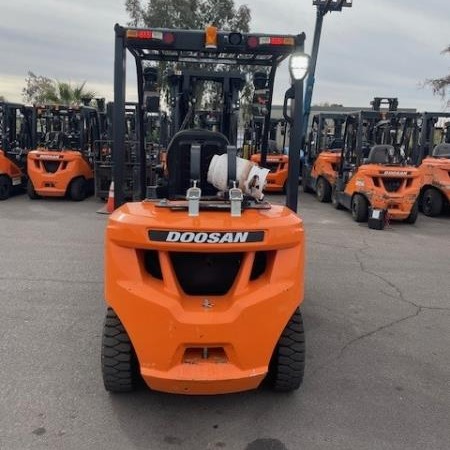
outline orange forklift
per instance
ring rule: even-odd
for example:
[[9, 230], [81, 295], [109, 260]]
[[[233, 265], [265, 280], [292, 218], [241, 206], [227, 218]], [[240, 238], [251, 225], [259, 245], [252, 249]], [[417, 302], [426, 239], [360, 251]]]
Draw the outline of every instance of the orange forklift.
[[[141, 377], [152, 390], [184, 394], [220, 394], [255, 389], [263, 383], [278, 391], [289, 391], [299, 388], [303, 378], [305, 351], [304, 334], [301, 311], [304, 289], [304, 233], [302, 220], [297, 216], [299, 157], [302, 138], [303, 82], [310, 59], [303, 53], [305, 35], [251, 34], [217, 30], [216, 26], [202, 30], [138, 29], [115, 26], [114, 122], [113, 126], [115, 201], [116, 210], [108, 220], [105, 242], [105, 292], [107, 311], [103, 330], [101, 366], [105, 388], [112, 392], [132, 391]], [[144, 88], [143, 67], [153, 61], [201, 63], [201, 70], [215, 72], [218, 63], [234, 67], [263, 66], [270, 71], [272, 81], [279, 64], [289, 57], [292, 82], [290, 90], [292, 123], [290, 147], [298, 150], [292, 154], [285, 206], [269, 204], [257, 194], [263, 187], [256, 173], [261, 168], [237, 157], [237, 150], [221, 132], [201, 129], [184, 129], [174, 135], [167, 150], [168, 193], [166, 198], [154, 198], [157, 189], [147, 189], [139, 202], [125, 203], [124, 165], [126, 152], [125, 123], [125, 86], [126, 56], [129, 51], [136, 60], [140, 115], [148, 108]], [[145, 152], [139, 152], [141, 178], [145, 178]], [[248, 175], [243, 175], [242, 167], [252, 166]], [[217, 172], [211, 174], [213, 164]]]
[[26, 171], [27, 152], [32, 148], [32, 109], [20, 104], [1, 102], [0, 109], [0, 200], [5, 200], [9, 198], [14, 191], [24, 190], [27, 180]]
[[305, 148], [304, 163], [302, 167], [302, 186], [303, 192], [308, 193], [315, 192], [318, 200], [321, 202], [331, 202], [332, 187], [336, 182], [343, 144], [342, 137], [346, 115], [337, 113], [321, 113], [313, 116], [311, 128], [307, 144]]
[[89, 106], [69, 107], [54, 105], [40, 107], [36, 107], [36, 121], [37, 149], [28, 153], [28, 182], [27, 191], [30, 199], [36, 199], [42, 197], [62, 197], [67, 196], [75, 201], [82, 201], [94, 191], [94, 178], [93, 163], [94, 147], [100, 138], [100, 120], [98, 110]]
[[[266, 168], [270, 171], [267, 177], [267, 183], [265, 187], [265, 192], [277, 192], [286, 193], [289, 168], [289, 156], [284, 153], [284, 144], [288, 133], [289, 121], [284, 118], [284, 120], [276, 120], [271, 118], [271, 99], [270, 80], [266, 72], [256, 72], [253, 77], [254, 91], [252, 110], [253, 117], [252, 122], [255, 146], [258, 152], [250, 156], [251, 161]], [[281, 150], [277, 148], [277, 128], [281, 125], [284, 138], [284, 141]]]
[[450, 113], [434, 113], [426, 112], [422, 114], [419, 153], [419, 169], [422, 175], [422, 182], [419, 207], [424, 214], [433, 218], [441, 214], [450, 206]]
[[415, 223], [418, 215], [418, 201], [420, 189], [420, 172], [411, 164], [411, 155], [417, 138], [418, 122], [418, 113], [393, 111], [384, 112], [376, 111], [364, 111], [348, 116], [345, 126], [344, 141], [337, 179], [332, 191], [332, 202], [336, 209], [343, 207], [351, 210], [353, 219], [358, 222], [368, 222], [370, 228], [383, 229], [388, 220], [401, 220], [411, 224]]

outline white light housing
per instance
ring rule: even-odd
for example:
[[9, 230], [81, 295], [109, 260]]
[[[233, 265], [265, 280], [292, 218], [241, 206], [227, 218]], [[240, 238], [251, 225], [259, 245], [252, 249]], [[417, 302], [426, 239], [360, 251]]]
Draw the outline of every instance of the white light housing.
[[309, 55], [302, 53], [292, 54], [289, 61], [289, 69], [291, 76], [294, 80], [302, 80], [305, 78], [309, 68], [310, 63], [310, 59]]

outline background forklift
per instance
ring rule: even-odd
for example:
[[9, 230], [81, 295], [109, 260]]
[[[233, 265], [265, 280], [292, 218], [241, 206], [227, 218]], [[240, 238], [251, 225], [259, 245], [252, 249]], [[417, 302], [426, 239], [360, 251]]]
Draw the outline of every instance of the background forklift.
[[[271, 111], [272, 92], [269, 86], [270, 82], [268, 75], [264, 72], [256, 72], [253, 80], [254, 88], [254, 95], [252, 108], [254, 135], [255, 148], [257, 152], [251, 155], [250, 160], [270, 170], [267, 179], [265, 191], [270, 192], [279, 192], [286, 193], [289, 168], [289, 156], [284, 153], [286, 139], [289, 127], [289, 121], [284, 119], [282, 120], [274, 120], [270, 117]], [[277, 144], [277, 129], [279, 124], [282, 124], [283, 130], [283, 142], [280, 149]], [[267, 156], [263, 156], [266, 152]]]
[[[303, 79], [308, 69], [308, 58], [303, 52], [305, 35], [292, 36], [220, 32], [214, 27], [208, 27], [206, 31], [126, 28], [116, 25], [115, 53], [114, 146], [113, 150], [116, 211], [110, 216], [106, 232], [105, 251], [105, 294], [108, 307], [103, 331], [102, 350], [102, 369], [105, 388], [113, 392], [134, 390], [140, 374], [151, 389], [184, 394], [217, 394], [257, 388], [264, 380], [275, 390], [288, 391], [300, 387], [304, 368], [304, 333], [299, 305], [303, 302], [304, 240], [302, 222], [296, 214], [298, 194], [299, 157], [302, 134]], [[214, 72], [217, 64], [269, 67], [272, 91], [277, 66], [289, 56], [293, 84], [285, 101], [294, 98], [291, 135], [292, 158], [287, 193], [287, 207], [271, 205], [255, 195], [263, 187], [251, 171], [243, 182], [239, 181], [245, 166], [257, 173], [259, 169], [247, 161], [236, 158], [237, 150], [221, 132], [188, 128], [175, 134], [166, 150], [170, 193], [166, 199], [145, 198], [145, 183], [140, 184], [142, 202], [124, 204], [125, 198], [124, 168], [126, 149], [125, 126], [125, 84], [126, 54], [129, 50], [136, 60], [140, 115], [149, 107], [144, 87], [143, 66], [147, 61], [192, 62], [211, 64], [209, 71]], [[145, 151], [139, 154], [141, 180], [145, 180]], [[217, 174], [209, 174], [212, 165], [219, 170]], [[149, 195], [158, 192], [149, 188]]]
[[20, 104], [0, 102], [0, 200], [7, 200], [13, 192], [25, 188], [27, 182], [26, 169], [27, 153], [33, 147], [32, 118], [33, 114], [32, 109]]
[[321, 113], [313, 116], [311, 128], [309, 135], [308, 141], [305, 147], [305, 154], [302, 175], [302, 190], [307, 193], [315, 192], [318, 200], [321, 202], [331, 202], [332, 185], [335, 185], [343, 146], [343, 132], [346, 115], [337, 113]]
[[[148, 177], [152, 177], [154, 173], [151, 169], [155, 164], [159, 147], [149, 132], [151, 123], [150, 112], [141, 117], [137, 112], [138, 105], [134, 102], [127, 102], [125, 110], [125, 133], [127, 145], [127, 152], [125, 156], [125, 195], [128, 200], [136, 199], [133, 195], [134, 190], [133, 186], [138, 183], [139, 171], [139, 163], [138, 159], [140, 136], [142, 132], [144, 137], [143, 139], [146, 156], [147, 171]], [[94, 164], [95, 184], [95, 196], [103, 201], [107, 199], [113, 177], [112, 128], [113, 101], [107, 104], [105, 117], [103, 119], [105, 125], [102, 129], [102, 133], [101, 140], [95, 144]], [[152, 179], [148, 178], [146, 182], [153, 183]], [[140, 119], [143, 122], [141, 127]]]
[[89, 106], [69, 107], [51, 105], [42, 107], [36, 107], [36, 132], [38, 145], [36, 150], [28, 152], [28, 182], [27, 191], [31, 200], [41, 197], [63, 197], [67, 195], [74, 201], [84, 200], [93, 190], [94, 178], [93, 165], [94, 145], [100, 138], [100, 121], [97, 109]]
[[333, 188], [332, 197], [333, 204], [338, 210], [342, 206], [351, 210], [354, 221], [361, 222], [369, 221], [369, 227], [383, 229], [387, 219], [402, 220], [408, 223], [415, 223], [418, 213], [418, 199], [420, 188], [420, 173], [411, 163], [411, 156], [417, 137], [417, 124], [418, 114], [396, 111], [391, 108], [388, 112], [376, 111], [364, 111], [348, 116], [345, 126], [344, 141], [336, 184]]
[[421, 180], [420, 209], [426, 215], [432, 217], [440, 215], [450, 204], [450, 113], [438, 113], [426, 112], [422, 114], [421, 124], [420, 141], [418, 156], [419, 169], [422, 176]]

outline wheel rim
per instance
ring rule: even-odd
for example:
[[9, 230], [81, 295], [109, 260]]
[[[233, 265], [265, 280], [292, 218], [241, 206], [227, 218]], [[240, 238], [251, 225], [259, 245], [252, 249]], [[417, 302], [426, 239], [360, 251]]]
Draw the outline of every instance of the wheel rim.
[[331, 200], [333, 205], [337, 205], [338, 203], [337, 198], [337, 194], [335, 189], [332, 190]]
[[432, 200], [431, 195], [427, 194], [424, 198], [423, 208], [425, 213], [430, 213], [432, 209]]
[[323, 187], [323, 183], [320, 179], [317, 185], [317, 195], [319, 199], [322, 199], [323, 195], [324, 188]]

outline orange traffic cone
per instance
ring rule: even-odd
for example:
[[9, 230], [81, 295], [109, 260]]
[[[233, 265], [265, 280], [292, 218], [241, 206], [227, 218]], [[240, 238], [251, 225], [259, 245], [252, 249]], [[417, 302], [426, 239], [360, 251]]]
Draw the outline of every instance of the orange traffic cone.
[[110, 187], [107, 201], [106, 208], [107, 213], [110, 214], [114, 211], [114, 182], [112, 181], [110, 185]]
[[102, 214], [111, 214], [114, 210], [114, 182], [112, 181], [110, 185], [110, 187], [107, 201], [105, 206], [99, 210], [98, 209], [97, 213]]

